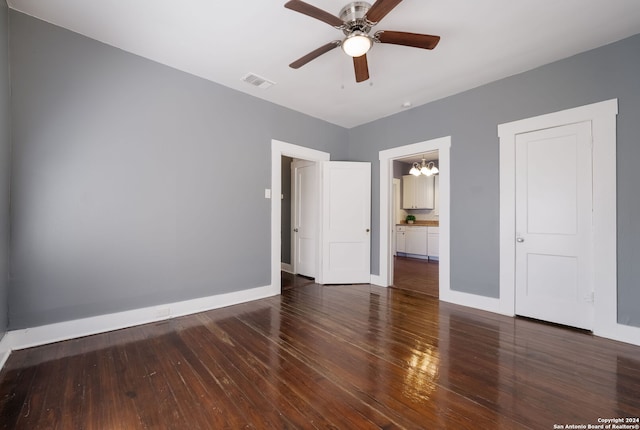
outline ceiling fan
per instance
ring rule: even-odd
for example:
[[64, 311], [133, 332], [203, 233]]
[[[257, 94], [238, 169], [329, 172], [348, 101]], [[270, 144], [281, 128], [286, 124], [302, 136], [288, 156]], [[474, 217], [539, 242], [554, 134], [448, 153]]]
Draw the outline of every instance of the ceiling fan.
[[341, 46], [345, 53], [353, 58], [356, 82], [362, 82], [370, 79], [366, 54], [374, 43], [386, 43], [433, 50], [440, 40], [439, 36], [405, 32], [380, 30], [370, 35], [371, 28], [378, 23], [403, 0], [378, 0], [372, 5], [363, 1], [351, 2], [342, 8], [338, 17], [300, 0], [291, 0], [284, 4], [286, 8], [293, 10], [324, 22], [342, 31], [346, 37], [341, 40], [334, 40], [303, 56], [289, 65], [291, 68], [298, 69], [313, 60], [337, 47]]

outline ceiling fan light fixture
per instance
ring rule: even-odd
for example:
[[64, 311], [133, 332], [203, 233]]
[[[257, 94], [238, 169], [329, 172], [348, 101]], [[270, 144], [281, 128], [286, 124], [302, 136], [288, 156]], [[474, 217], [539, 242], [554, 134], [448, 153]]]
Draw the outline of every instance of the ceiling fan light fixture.
[[369, 51], [372, 46], [372, 40], [365, 32], [355, 31], [345, 38], [342, 43], [342, 48], [344, 52], [348, 55], [352, 57], [359, 57], [365, 54]]

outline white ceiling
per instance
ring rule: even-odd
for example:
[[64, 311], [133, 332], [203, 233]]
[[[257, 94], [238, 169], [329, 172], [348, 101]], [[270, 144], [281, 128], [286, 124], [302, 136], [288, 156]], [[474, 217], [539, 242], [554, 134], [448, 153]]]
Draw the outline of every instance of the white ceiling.
[[[289, 63], [325, 43], [340, 38], [342, 32], [322, 22], [284, 8], [285, 1], [247, 0], [99, 0], [8, 0], [9, 7], [130, 52], [309, 115], [349, 128], [402, 111], [404, 102], [410, 102], [413, 107], [640, 33], [640, 0], [404, 0], [374, 28], [441, 35], [440, 45], [432, 51], [387, 44], [376, 44], [368, 55], [371, 80], [355, 83], [352, 60], [337, 48], [297, 70], [287, 67]], [[250, 72], [274, 81], [276, 85], [266, 89], [254, 88], [240, 79]], [[336, 15], [347, 0], [307, 0], [312, 4]]]

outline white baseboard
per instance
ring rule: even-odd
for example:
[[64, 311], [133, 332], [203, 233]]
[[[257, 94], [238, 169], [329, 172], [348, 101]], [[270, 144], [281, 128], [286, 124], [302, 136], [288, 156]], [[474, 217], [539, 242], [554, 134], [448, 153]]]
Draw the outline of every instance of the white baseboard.
[[452, 290], [441, 291], [439, 293], [439, 300], [455, 304], [474, 308], [495, 313], [500, 313], [499, 299], [488, 297]]
[[384, 287], [388, 287], [388, 285], [386, 285], [386, 280], [381, 277], [381, 276], [372, 274], [370, 277], [370, 283], [373, 285]]
[[[448, 291], [440, 291], [440, 300], [451, 303], [491, 312], [512, 317], [515, 317], [515, 315], [501, 311], [500, 300], [495, 298], [481, 296], [450, 290]], [[640, 346], [640, 327], [631, 326], [619, 324], [615, 324], [607, 329], [594, 330], [593, 335], [612, 340], [628, 343], [634, 345]]]
[[57, 323], [31, 328], [9, 331], [0, 342], [0, 360], [3, 356], [3, 351], [17, 350], [80, 337], [126, 328], [219, 308], [273, 296], [279, 294], [279, 287], [265, 286], [240, 291], [144, 308]]
[[6, 335], [1, 338], [0, 340], [0, 370], [3, 368], [12, 350], [9, 343], [10, 342]]
[[640, 347], [640, 327], [637, 327], [620, 324], [619, 323], [608, 329], [594, 330], [594, 335], [610, 339], [635, 345]]
[[281, 270], [288, 273], [294, 274], [292, 265], [288, 263], [285, 263], [281, 262]]

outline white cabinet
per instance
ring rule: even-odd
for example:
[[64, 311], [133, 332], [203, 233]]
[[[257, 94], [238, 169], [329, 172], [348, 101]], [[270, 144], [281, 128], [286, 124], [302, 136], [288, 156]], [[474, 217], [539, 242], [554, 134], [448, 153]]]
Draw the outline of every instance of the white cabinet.
[[402, 209], [411, 209], [415, 208], [415, 182], [416, 184], [415, 176], [411, 175], [404, 175], [402, 182], [402, 193], [403, 197], [402, 202]]
[[428, 254], [429, 258], [434, 258], [439, 259], [439, 227], [428, 227], [427, 234], [427, 242]]
[[425, 259], [430, 258], [439, 259], [439, 227], [415, 226], [403, 226], [398, 225], [395, 229], [396, 239], [396, 253], [405, 254], [415, 258]]
[[416, 208], [421, 209], [433, 209], [435, 200], [434, 198], [435, 194], [434, 190], [435, 178], [434, 176], [426, 177], [428, 176], [422, 176], [416, 177], [415, 194], [415, 200]]
[[409, 254], [419, 255], [423, 256], [427, 256], [427, 227], [409, 227], [406, 231], [406, 252]]
[[403, 178], [403, 201], [402, 205], [403, 209], [434, 209], [434, 186], [435, 180], [434, 176], [421, 176], [405, 175]]
[[396, 252], [405, 253], [406, 253], [406, 228], [403, 226], [396, 226]]
[[396, 253], [408, 254], [416, 258], [427, 258], [427, 227], [423, 226], [396, 226]]

